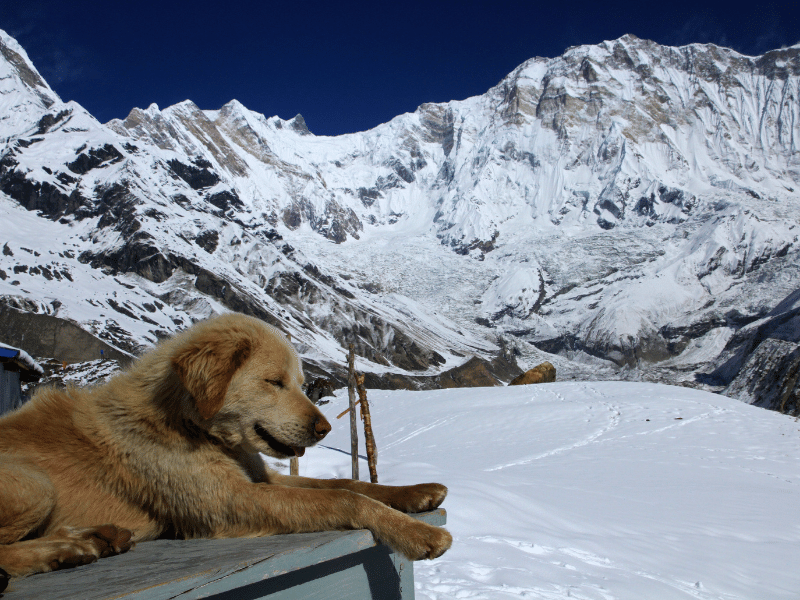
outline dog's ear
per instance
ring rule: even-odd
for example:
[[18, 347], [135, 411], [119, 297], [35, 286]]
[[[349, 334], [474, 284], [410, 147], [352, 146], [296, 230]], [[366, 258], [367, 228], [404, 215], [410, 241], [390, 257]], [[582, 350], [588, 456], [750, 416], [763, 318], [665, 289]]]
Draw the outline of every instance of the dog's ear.
[[235, 371], [246, 361], [251, 352], [251, 343], [249, 337], [237, 335], [230, 331], [221, 334], [217, 331], [210, 331], [193, 338], [173, 355], [172, 364], [181, 382], [194, 398], [197, 409], [203, 419], [210, 419], [222, 408], [227, 388]]

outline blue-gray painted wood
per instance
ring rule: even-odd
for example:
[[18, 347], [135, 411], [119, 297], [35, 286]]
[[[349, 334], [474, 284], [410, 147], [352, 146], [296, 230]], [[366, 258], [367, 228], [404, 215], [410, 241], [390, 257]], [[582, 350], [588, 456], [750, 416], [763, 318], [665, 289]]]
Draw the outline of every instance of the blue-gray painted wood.
[[[3, 600], [61, 599], [104, 600], [164, 600], [171, 599], [254, 600], [265, 598], [276, 600], [370, 599], [375, 600], [414, 600], [413, 563], [381, 544], [377, 544], [369, 530], [344, 532], [324, 532], [249, 539], [195, 540], [161, 540], [139, 544], [126, 554], [102, 559], [91, 565], [39, 575], [12, 582], [2, 596]], [[411, 516], [440, 527], [446, 523], [446, 511], [441, 509]]]
[[6, 370], [1, 362], [0, 365], [0, 415], [13, 410], [22, 405], [23, 401], [21, 393], [20, 377], [20, 373], [17, 371]]

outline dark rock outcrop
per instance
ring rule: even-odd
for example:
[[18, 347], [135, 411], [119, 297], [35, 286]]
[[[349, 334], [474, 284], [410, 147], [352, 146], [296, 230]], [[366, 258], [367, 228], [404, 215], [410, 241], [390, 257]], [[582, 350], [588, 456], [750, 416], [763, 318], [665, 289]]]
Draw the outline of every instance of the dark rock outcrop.
[[768, 338], [759, 344], [748, 357], [739, 374], [724, 390], [725, 395], [748, 401], [754, 405], [794, 416], [800, 416], [800, 387], [797, 380], [800, 375], [800, 345], [775, 338]]
[[[175, 159], [168, 162], [170, 168], [175, 175], [182, 179], [194, 190], [198, 190], [210, 187], [217, 184], [220, 180], [218, 175], [209, 170], [207, 166], [187, 165]], [[211, 164], [203, 162], [203, 164]]]
[[796, 290], [776, 306], [763, 318], [742, 327], [729, 341], [715, 369], [710, 373], [697, 376], [704, 383], [724, 387], [724, 393], [762, 407], [794, 415], [800, 415], [800, 389], [797, 384], [800, 371], [800, 290]]
[[123, 160], [123, 155], [111, 144], [107, 144], [100, 148], [93, 148], [85, 152], [80, 153], [74, 161], [65, 165], [75, 174], [82, 175], [106, 163], [113, 164]]
[[304, 392], [310, 400], [316, 404], [324, 404], [329, 401], [322, 399], [326, 397], [332, 396], [335, 388], [335, 382], [328, 378], [318, 377], [312, 380], [305, 388]]

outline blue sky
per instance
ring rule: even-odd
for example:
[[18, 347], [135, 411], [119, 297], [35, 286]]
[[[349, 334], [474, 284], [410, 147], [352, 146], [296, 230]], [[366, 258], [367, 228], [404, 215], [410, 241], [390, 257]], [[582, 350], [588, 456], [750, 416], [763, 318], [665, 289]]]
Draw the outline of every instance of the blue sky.
[[558, 57], [569, 46], [596, 43], [629, 33], [666, 45], [713, 42], [752, 55], [800, 42], [800, 9], [797, 2], [751, 2], [745, 6], [727, 2], [502, 2], [325, 2], [296, 0], [291, 3], [226, 1], [206, 4], [175, 1], [125, 3], [84, 1], [6, 0], [0, 3], [0, 27], [18, 39], [41, 73], [63, 99], [78, 101], [101, 121], [125, 117], [133, 107], [145, 107], [154, 102], [162, 108], [189, 98], [204, 109], [216, 109], [235, 97], [251, 110], [288, 119], [301, 112], [312, 132], [325, 136], [369, 129], [425, 102], [442, 102], [482, 94], [522, 62], [534, 56]]

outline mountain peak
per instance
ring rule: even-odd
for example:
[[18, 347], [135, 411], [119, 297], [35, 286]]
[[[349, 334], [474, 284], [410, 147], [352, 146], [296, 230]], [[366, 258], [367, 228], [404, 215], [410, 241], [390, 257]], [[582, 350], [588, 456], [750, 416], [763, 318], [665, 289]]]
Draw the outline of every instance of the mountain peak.
[[62, 102], [58, 96], [43, 79], [30, 60], [23, 48], [10, 36], [4, 31], [0, 29], [0, 136], [15, 135], [35, 126], [51, 107]]
[[308, 128], [303, 116], [299, 112], [295, 117], [288, 122], [289, 126], [298, 133], [302, 135], [312, 135], [311, 131]]
[[11, 71], [15, 73], [21, 82], [31, 89], [38, 89], [48, 107], [60, 99], [40, 75], [24, 50], [15, 39], [10, 36], [4, 31], [0, 29], [0, 53]]

